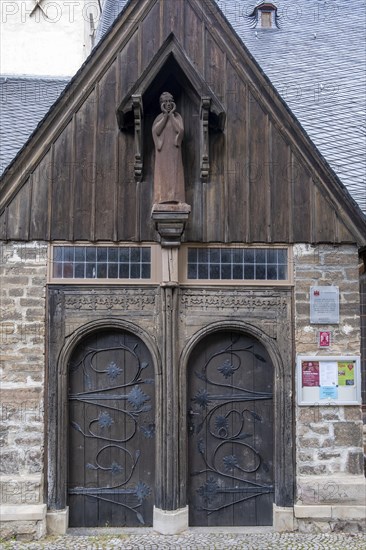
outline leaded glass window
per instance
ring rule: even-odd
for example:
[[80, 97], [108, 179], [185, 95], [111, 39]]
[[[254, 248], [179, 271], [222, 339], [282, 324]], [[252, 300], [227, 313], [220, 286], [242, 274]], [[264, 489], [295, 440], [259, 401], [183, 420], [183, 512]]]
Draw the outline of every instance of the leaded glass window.
[[188, 247], [188, 254], [187, 278], [192, 280], [196, 279], [211, 280], [256, 280], [281, 281], [288, 279], [288, 268], [287, 249], [277, 248], [226, 248], [224, 247], [196, 248]]
[[151, 279], [151, 247], [145, 247], [81, 246], [58, 245], [53, 247], [52, 278], [58, 279]]

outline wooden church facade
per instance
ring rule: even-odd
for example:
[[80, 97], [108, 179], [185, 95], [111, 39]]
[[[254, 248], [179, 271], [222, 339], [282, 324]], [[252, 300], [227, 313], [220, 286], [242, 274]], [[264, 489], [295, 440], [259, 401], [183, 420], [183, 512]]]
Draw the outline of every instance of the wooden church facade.
[[[360, 356], [358, 252], [366, 242], [366, 224], [356, 207], [212, 1], [132, 0], [4, 175], [1, 189], [0, 234], [2, 245], [4, 324], [4, 415], [7, 434], [1, 506], [4, 532], [41, 536], [45, 531], [62, 532], [69, 526], [152, 526], [162, 533], [175, 533], [192, 526], [274, 525], [277, 530], [308, 529], [316, 522], [363, 525], [366, 510], [360, 403], [298, 406], [295, 371], [296, 355]], [[172, 94], [184, 125], [181, 153], [184, 175], [184, 200], [155, 203], [157, 154], [151, 129], [160, 112], [159, 99], [164, 91]], [[310, 324], [310, 288], [318, 285], [339, 287], [340, 317], [337, 323]], [[332, 334], [330, 348], [318, 348], [318, 329]], [[178, 174], [172, 170], [169, 189], [175, 189]]]

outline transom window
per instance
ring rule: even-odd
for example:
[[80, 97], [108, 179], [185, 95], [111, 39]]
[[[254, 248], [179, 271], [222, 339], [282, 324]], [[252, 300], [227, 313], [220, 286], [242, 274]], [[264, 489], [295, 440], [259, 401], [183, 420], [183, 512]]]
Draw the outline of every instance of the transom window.
[[151, 247], [145, 247], [81, 246], [53, 246], [52, 265], [52, 279], [142, 279], [146, 280], [151, 278]]
[[288, 279], [288, 266], [287, 249], [280, 248], [203, 248], [199, 247], [195, 248], [189, 247], [188, 252], [187, 279], [192, 280], [251, 280], [255, 281], [259, 280], [280, 281]]

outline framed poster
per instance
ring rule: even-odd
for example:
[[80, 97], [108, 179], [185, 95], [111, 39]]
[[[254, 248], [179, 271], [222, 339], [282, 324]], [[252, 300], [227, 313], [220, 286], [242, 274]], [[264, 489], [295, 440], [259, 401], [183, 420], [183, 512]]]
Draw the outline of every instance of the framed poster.
[[298, 355], [296, 368], [297, 390], [297, 400], [299, 405], [306, 405], [319, 406], [328, 405], [332, 406], [337, 405], [356, 405], [361, 403], [361, 387], [360, 356], [310, 356]]
[[335, 286], [314, 286], [310, 288], [310, 324], [339, 324], [339, 288]]

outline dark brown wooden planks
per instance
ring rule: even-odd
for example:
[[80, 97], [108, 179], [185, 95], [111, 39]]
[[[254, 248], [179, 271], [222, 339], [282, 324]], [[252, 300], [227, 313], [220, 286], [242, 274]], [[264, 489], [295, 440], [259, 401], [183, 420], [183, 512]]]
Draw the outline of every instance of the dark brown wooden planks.
[[292, 204], [292, 230], [294, 242], [308, 242], [312, 241], [312, 221], [314, 206], [313, 204], [311, 179], [309, 174], [297, 156], [291, 154], [291, 172], [292, 194], [293, 199]]
[[50, 155], [48, 153], [42, 160], [34, 172], [32, 178], [32, 195], [31, 208], [30, 231], [30, 239], [41, 240], [47, 235], [50, 221], [49, 214], [49, 198], [52, 187]]
[[189, 2], [184, 2], [185, 6], [184, 25], [184, 46], [190, 60], [200, 74], [204, 74], [204, 57], [202, 49], [203, 48], [204, 30], [201, 17], [192, 9]]
[[75, 188], [73, 200], [74, 218], [74, 240], [94, 240], [94, 194], [95, 172], [95, 153], [94, 149], [95, 145], [94, 139], [95, 135], [95, 123], [97, 95], [95, 89], [86, 99], [84, 103], [75, 116], [75, 157], [77, 161], [75, 165]]
[[290, 222], [289, 218], [289, 214], [291, 207], [290, 201], [292, 200], [290, 180], [289, 147], [284, 140], [279, 131], [272, 122], [270, 126], [269, 142], [269, 156], [267, 161], [269, 166], [270, 186], [270, 198], [271, 224], [270, 241], [275, 242], [286, 242], [289, 237]]
[[227, 71], [227, 80], [228, 84], [227, 97], [227, 113], [229, 123], [226, 130], [227, 139], [226, 152], [228, 158], [227, 162], [226, 181], [226, 194], [227, 214], [226, 218], [227, 234], [227, 240], [234, 242], [246, 242], [248, 235], [248, 225], [249, 221], [248, 216], [248, 157], [249, 145], [247, 133], [248, 129], [248, 120], [247, 103], [246, 99], [247, 93], [247, 88], [237, 74], [231, 64], [228, 64]]
[[7, 229], [8, 237], [17, 240], [28, 240], [29, 236], [29, 230], [30, 210], [32, 183], [31, 178], [30, 177], [23, 186], [9, 206], [7, 214]]
[[183, 43], [184, 25], [182, 24], [184, 20], [184, 10], [186, 2], [179, 1], [175, 0], [163, 0], [161, 4], [163, 12], [162, 25], [162, 43], [166, 39], [169, 34], [173, 32], [178, 40], [181, 44]]
[[72, 125], [70, 122], [68, 125], [53, 145], [52, 164], [52, 206], [51, 239], [53, 240], [73, 238], [70, 234], [70, 229], [72, 221], [72, 211], [69, 204], [72, 200], [72, 192], [71, 183], [73, 175], [72, 157]]
[[249, 205], [250, 219], [249, 240], [252, 242], [266, 242], [268, 234], [268, 227], [270, 223], [269, 214], [269, 191], [270, 187], [269, 183], [268, 150], [268, 121], [267, 116], [256, 98], [251, 94], [249, 94], [249, 111], [250, 115], [249, 124], [249, 154], [248, 158], [249, 168]]
[[161, 22], [160, 17], [160, 2], [157, 1], [146, 16], [140, 26], [141, 52], [141, 58], [142, 62], [141, 69], [144, 70], [147, 66], [155, 54], [161, 44], [160, 39], [160, 26]]
[[116, 65], [114, 61], [98, 85], [98, 104], [96, 125], [97, 133], [97, 141], [95, 157], [95, 206], [96, 210], [95, 223], [95, 240], [116, 240], [116, 210], [115, 212], [117, 190], [116, 186], [118, 170], [117, 161], [117, 157], [118, 135], [120, 131], [118, 127], [115, 111], [113, 107], [116, 103]]

